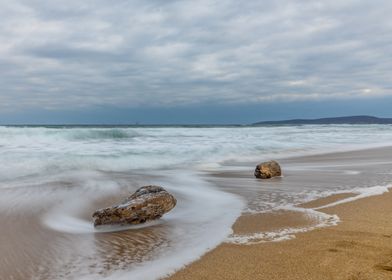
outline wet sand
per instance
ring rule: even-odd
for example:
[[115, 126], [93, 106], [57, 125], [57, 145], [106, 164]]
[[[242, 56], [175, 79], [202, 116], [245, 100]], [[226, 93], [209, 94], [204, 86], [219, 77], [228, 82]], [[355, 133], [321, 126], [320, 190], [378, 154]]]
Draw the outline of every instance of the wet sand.
[[338, 214], [342, 221], [338, 226], [319, 229], [305, 233], [298, 234], [297, 238], [288, 241], [264, 243], [253, 245], [245, 245], [223, 244], [214, 250], [206, 254], [201, 260], [197, 261], [174, 275], [170, 279], [296, 279], [343, 279], [347, 280], [382, 279], [392, 279], [392, 224], [391, 220], [392, 206], [392, 192], [380, 196], [370, 197], [322, 210], [331, 214]]
[[[103, 199], [96, 200], [82, 209], [80, 214], [83, 219], [91, 222], [91, 233], [72, 233], [51, 228], [45, 225], [44, 219], [47, 213], [51, 213], [50, 209], [62, 208], [62, 204], [70, 204], [71, 209], [77, 197], [56, 193], [49, 195], [46, 190], [48, 186], [36, 186], [33, 190], [26, 188], [2, 190], [3, 197], [14, 197], [8, 211], [2, 211], [0, 217], [0, 280], [21, 280], [32, 279], [37, 280], [70, 279], [94, 279], [107, 276], [111, 272], [124, 270], [147, 260], [150, 256], [146, 252], [150, 253], [169, 246], [167, 236], [168, 226], [164, 224], [158, 224], [152, 227], [144, 227], [130, 230], [107, 232], [102, 233], [93, 231], [91, 214], [93, 209], [97, 209], [105, 205], [111, 205], [117, 203], [130, 192], [122, 190], [114, 196], [108, 195]], [[62, 212], [54, 212], [54, 220], [60, 219]], [[25, 195], [31, 199], [31, 205], [26, 203]], [[78, 195], [83, 198], [84, 194], [82, 190]], [[59, 184], [59, 189], [68, 191]], [[57, 199], [59, 195], [63, 200]], [[0, 202], [5, 205], [4, 201]]]
[[[319, 229], [304, 233], [297, 233], [295, 239], [279, 242], [266, 242], [252, 245], [222, 244], [182, 270], [173, 275], [170, 279], [368, 279], [392, 279], [392, 192], [381, 196], [376, 196], [320, 210], [329, 214], [337, 214], [342, 221], [338, 226]], [[59, 182], [59, 192], [53, 191], [53, 186], [32, 186], [28, 188], [1, 189], [0, 204], [4, 206], [0, 218], [0, 279], [77, 279], [84, 275], [94, 279], [107, 276], [111, 272], [131, 269], [134, 265], [147, 260], [153, 253], [163, 251], [171, 247], [168, 237], [173, 227], [171, 223], [129, 231], [108, 233], [78, 234], [57, 231], [47, 227], [42, 220], [47, 212], [59, 202], [66, 205], [79, 197], [87, 200], [90, 193]], [[243, 197], [249, 204], [249, 209], [258, 208], [263, 200], [280, 201], [291, 189], [304, 190], [304, 195], [316, 188], [328, 190], [330, 186], [339, 185], [346, 188], [373, 186], [392, 182], [392, 147], [369, 150], [283, 159], [279, 160], [284, 169], [284, 177], [261, 182], [253, 177], [253, 163], [244, 163], [242, 171], [232, 171], [228, 165], [226, 171], [205, 175], [205, 179], [225, 191]], [[286, 210], [279, 210], [272, 213], [243, 214], [233, 225], [234, 234], [244, 235], [283, 229], [308, 227], [314, 225], [314, 220], [305, 214]], [[131, 191], [126, 187], [131, 178], [124, 178], [125, 188], [114, 196], [106, 196], [104, 201], [97, 201], [83, 209], [82, 217], [88, 221], [93, 210], [114, 203]], [[297, 205], [303, 208], [314, 208], [358, 195], [354, 193], [345, 192]], [[179, 195], [179, 201], [185, 200]]]
[[[373, 196], [318, 210], [324, 213], [339, 216], [340, 222], [337, 226], [325, 227], [302, 233], [296, 233], [294, 239], [277, 242], [260, 242], [259, 244], [243, 245], [224, 243], [206, 254], [201, 258], [168, 278], [172, 280], [189, 279], [262, 279], [268, 280], [297, 279], [334, 279], [355, 280], [392, 279], [392, 191], [381, 195]], [[289, 169], [284, 178], [266, 183], [267, 189], [270, 185], [286, 183], [298, 184], [299, 181], [295, 173], [309, 168], [314, 170], [314, 174], [302, 178], [302, 183], [323, 184], [345, 179], [337, 173], [341, 169], [352, 169], [351, 174], [360, 176], [347, 177], [347, 186], [357, 181], [360, 187], [365, 180], [369, 186], [377, 185], [372, 174], [379, 178], [392, 172], [391, 147], [361, 151], [329, 154], [288, 159], [281, 161], [285, 166], [295, 162], [295, 167]], [[246, 214], [240, 217], [233, 226], [233, 234], [240, 234], [281, 229], [288, 227], [300, 227], [308, 225], [312, 221], [296, 212], [279, 212], [250, 215]], [[317, 208], [345, 199], [354, 197], [358, 194], [345, 192], [297, 205], [304, 208]], [[221, 173], [218, 177], [225, 177]], [[387, 176], [382, 179], [389, 180]]]

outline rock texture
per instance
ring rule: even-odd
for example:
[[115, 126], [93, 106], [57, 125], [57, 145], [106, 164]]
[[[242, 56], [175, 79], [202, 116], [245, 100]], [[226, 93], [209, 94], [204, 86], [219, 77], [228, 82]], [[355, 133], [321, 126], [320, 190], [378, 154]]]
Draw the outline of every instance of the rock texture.
[[281, 169], [279, 164], [275, 161], [267, 161], [269, 162], [264, 162], [257, 165], [254, 173], [255, 177], [262, 179], [267, 179], [278, 176], [281, 176]]
[[94, 226], [117, 224], [123, 225], [126, 224], [138, 224], [157, 219], [175, 207], [177, 200], [163, 188], [159, 186], [144, 186], [139, 189], [122, 203], [118, 205], [98, 210], [93, 213]]

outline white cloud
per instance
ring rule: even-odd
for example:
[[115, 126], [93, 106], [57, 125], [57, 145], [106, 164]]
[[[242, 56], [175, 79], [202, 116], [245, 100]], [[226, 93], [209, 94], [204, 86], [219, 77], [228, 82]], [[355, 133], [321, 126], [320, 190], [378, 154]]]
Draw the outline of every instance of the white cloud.
[[178, 56], [182, 56], [186, 51], [190, 49], [190, 44], [178, 42], [171, 42], [161, 45], [155, 45], [147, 47], [146, 47], [145, 51], [147, 56], [152, 56], [155, 58], [172, 58]]
[[226, 103], [296, 101], [352, 98], [372, 98], [392, 95], [390, 77], [392, 73], [392, 61], [389, 56], [392, 39], [392, 21], [389, 15], [392, 5], [391, 1], [307, 1], [303, 0], [255, 1], [242, 2], [225, 0], [219, 2], [210, 0], [196, 1], [143, 1], [139, 0], [110, 2], [104, 1], [65, 1], [24, 0], [8, 1], [0, 0], [0, 84], [0, 110], [13, 110], [45, 107], [55, 109], [104, 105], [132, 106], [149, 105], [170, 105], [192, 104], [196, 102], [215, 102]]

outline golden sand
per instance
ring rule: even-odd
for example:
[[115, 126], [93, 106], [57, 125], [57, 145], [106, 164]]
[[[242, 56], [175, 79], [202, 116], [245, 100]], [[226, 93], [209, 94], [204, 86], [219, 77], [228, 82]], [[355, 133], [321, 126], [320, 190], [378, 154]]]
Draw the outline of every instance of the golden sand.
[[234, 234], [243, 235], [255, 233], [260, 232], [270, 231], [274, 231], [286, 228], [301, 228], [313, 225], [315, 224], [315, 221], [301, 212], [287, 211], [280, 210], [271, 213], [249, 214], [244, 215], [239, 218], [232, 227]]
[[[336, 214], [343, 220], [338, 226], [323, 228], [304, 233], [297, 234], [296, 238], [288, 241], [264, 243], [253, 245], [239, 245], [224, 243], [201, 258], [169, 278], [170, 280], [189, 279], [256, 279], [277, 280], [288, 279], [292, 280], [319, 279], [365, 280], [392, 279], [392, 191], [383, 195], [367, 198], [321, 210], [329, 214]], [[238, 232], [257, 230], [259, 222], [255, 222], [256, 216], [248, 217], [242, 216], [233, 227]], [[351, 195], [347, 194], [306, 205], [309, 206], [324, 205]], [[298, 219], [292, 223], [304, 222], [294, 215], [292, 219]]]
[[350, 193], [339, 193], [341, 194], [337, 194], [322, 198], [305, 203], [298, 205], [299, 207], [306, 208], [317, 208], [322, 206], [331, 204], [338, 201], [348, 198], [356, 196], [356, 194]]

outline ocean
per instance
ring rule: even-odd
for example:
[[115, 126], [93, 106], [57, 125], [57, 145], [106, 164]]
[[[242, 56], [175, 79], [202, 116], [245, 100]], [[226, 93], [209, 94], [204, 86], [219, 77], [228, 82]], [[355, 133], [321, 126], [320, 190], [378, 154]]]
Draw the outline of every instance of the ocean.
[[[323, 226], [332, 226], [339, 223], [339, 217], [323, 214], [314, 209], [304, 210], [298, 204], [332, 194], [352, 192], [361, 197], [382, 193], [388, 190], [392, 175], [387, 159], [372, 161], [373, 165], [382, 166], [374, 176], [366, 174], [366, 162], [359, 158], [331, 158], [322, 162], [293, 160], [299, 157], [310, 157], [323, 154], [390, 146], [392, 138], [392, 125], [306, 125], [302, 126], [270, 126], [260, 127], [238, 126], [168, 126], [160, 127], [60, 126], [0, 126], [0, 223], [1, 279], [158, 279], [195, 260], [222, 242], [245, 244], [293, 239], [296, 233]], [[96, 209], [117, 203], [141, 186], [150, 184], [161, 185], [177, 198], [178, 206], [159, 220], [139, 226], [106, 230], [93, 229], [91, 215]], [[257, 232], [250, 235], [232, 235], [232, 225], [241, 214], [274, 212], [279, 210], [302, 211], [315, 220], [310, 227], [281, 229], [277, 231]], [[254, 164], [271, 159], [282, 161], [283, 178], [262, 183], [253, 176]], [[303, 180], [306, 175], [294, 176], [308, 173], [319, 174], [319, 180]], [[365, 174], [358, 184], [357, 175]]]

